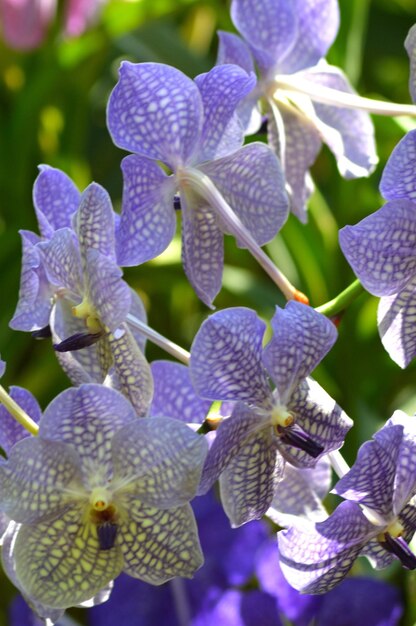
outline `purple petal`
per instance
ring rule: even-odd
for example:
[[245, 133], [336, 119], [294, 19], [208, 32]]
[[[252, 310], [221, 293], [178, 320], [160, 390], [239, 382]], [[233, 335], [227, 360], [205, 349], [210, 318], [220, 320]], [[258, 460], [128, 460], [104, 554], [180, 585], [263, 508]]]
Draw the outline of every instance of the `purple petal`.
[[[129, 313], [141, 321], [147, 324], [147, 314], [143, 302], [137, 293], [131, 288], [131, 305]], [[145, 335], [136, 328], [132, 326], [129, 326], [131, 332], [141, 351], [144, 353], [145, 349], [146, 341]]]
[[[322, 137], [336, 157], [338, 168], [342, 176], [349, 178], [368, 176], [374, 169], [378, 162], [374, 138], [374, 128], [369, 114], [363, 111], [322, 104], [314, 101], [313, 105], [320, 122], [318, 128]], [[341, 92], [355, 93], [342, 71], [335, 67], [327, 66], [324, 71], [314, 68], [310, 71], [302, 72], [300, 76], [310, 82], [337, 90]]]
[[144, 505], [138, 500], [129, 510], [131, 518], [128, 523], [121, 523], [119, 531], [121, 544], [120, 545], [124, 558], [124, 571], [130, 575], [141, 579], [154, 585], [159, 585], [176, 576], [191, 578], [195, 572], [203, 563], [203, 557], [199, 542], [196, 524], [191, 507], [187, 505], [169, 510], [162, 510]]
[[21, 278], [19, 292], [19, 300], [14, 314], [9, 326], [16, 330], [32, 331], [41, 329], [48, 324], [51, 310], [51, 300], [54, 290], [47, 277], [43, 266], [39, 249], [37, 245], [39, 238], [29, 231], [20, 231], [22, 242], [22, 265]]
[[204, 607], [192, 622], [192, 626], [210, 626], [216, 624], [231, 626], [283, 626], [280, 615], [279, 607], [275, 599], [270, 595], [260, 590], [255, 590], [243, 591], [230, 589], [219, 595], [215, 603], [211, 603]]
[[199, 139], [202, 128], [203, 111], [201, 98], [196, 85], [180, 71], [170, 66], [154, 63], [135, 64], [124, 61], [120, 68], [120, 79], [109, 99], [107, 117], [109, 131], [116, 145], [129, 151], [138, 153], [153, 159], [163, 161], [173, 169], [186, 162], [194, 151]]
[[313, 442], [322, 448], [322, 452], [318, 456], [314, 457], [302, 450], [287, 443], [279, 442], [279, 449], [282, 455], [292, 464], [299, 467], [315, 467], [317, 459], [331, 451], [339, 449], [343, 444], [346, 436], [353, 424], [352, 420], [345, 414], [341, 408], [326, 392], [318, 383], [311, 378], [307, 378], [295, 389], [287, 405], [287, 409], [295, 417], [295, 426], [299, 426], [303, 432], [307, 434]]
[[288, 201], [283, 173], [279, 161], [268, 146], [257, 142], [249, 145], [229, 156], [212, 162], [198, 168], [209, 176], [227, 202], [260, 245], [264, 244], [271, 240], [284, 224], [288, 215]]
[[137, 499], [147, 506], [165, 509], [183, 505], [195, 496], [207, 450], [206, 442], [202, 436], [196, 434], [187, 426], [179, 421], [167, 418], [153, 417], [135, 421], [127, 425], [116, 434], [113, 440], [114, 486], [119, 479], [122, 485], [118, 492], [119, 497], [130, 503]]
[[284, 404], [289, 400], [292, 393], [302, 379], [306, 378], [310, 374], [329, 351], [336, 341], [337, 333], [335, 326], [330, 320], [307, 305], [302, 304], [291, 300], [284, 309], [277, 307], [271, 322], [273, 337], [264, 350], [263, 355], [263, 362], [275, 384], [278, 392], [280, 401]]
[[410, 64], [409, 90], [412, 98], [413, 102], [416, 102], [416, 40], [416, 29], [414, 25], [410, 29], [405, 41], [404, 45], [409, 56]]
[[235, 408], [231, 417], [224, 419], [217, 429], [215, 438], [208, 453], [203, 470], [198, 494], [205, 494], [219, 477], [232, 458], [238, 454], [245, 444], [247, 440], [251, 441], [256, 432], [263, 429], [262, 419], [242, 403], [238, 403]]
[[355, 226], [347, 226], [340, 230], [339, 239], [341, 248], [353, 270], [365, 288], [374, 295], [381, 296], [387, 296], [392, 295], [403, 289], [416, 272], [415, 240], [416, 236], [416, 204], [406, 199], [402, 199], [387, 203], [377, 211], [364, 219]]
[[159, 165], [147, 158], [136, 155], [131, 155], [123, 159], [121, 164], [124, 181], [121, 219], [117, 231], [117, 260], [120, 265], [136, 265], [156, 257], [165, 250], [173, 238], [175, 232], [176, 218], [173, 206], [173, 198], [175, 191], [175, 179], [167, 177]]
[[113, 333], [126, 318], [131, 306], [131, 292], [129, 287], [125, 281], [121, 279], [122, 272], [112, 259], [105, 256], [96, 249], [90, 248], [86, 251], [86, 261], [87, 265], [86, 286], [88, 298], [94, 308], [101, 323], [103, 325]]
[[66, 289], [73, 293], [78, 295], [82, 293], [83, 287], [83, 282], [81, 270], [81, 258], [75, 233], [70, 228], [63, 228], [53, 234], [51, 238], [48, 242], [43, 242], [38, 244], [38, 249], [40, 250], [46, 274], [50, 283]]
[[290, 53], [286, 55], [281, 67], [281, 73], [292, 73], [314, 65], [324, 56], [335, 39], [339, 26], [339, 10], [337, 0], [295, 0], [295, 13], [298, 19], [297, 26], [297, 37], [296, 42]]
[[237, 454], [230, 459], [219, 480], [221, 499], [224, 509], [234, 528], [253, 520], [262, 518], [269, 507], [278, 483], [282, 478], [284, 467], [284, 460], [277, 451], [269, 428], [250, 435], [239, 449]]
[[[307, 220], [305, 204], [313, 190], [313, 185], [308, 171], [315, 161], [322, 144], [320, 135], [314, 124], [294, 108], [279, 102], [279, 106], [272, 106], [268, 119], [268, 142], [276, 154], [281, 160], [287, 182], [290, 188], [290, 209], [304, 224]], [[282, 130], [278, 131], [281, 126]], [[284, 133], [284, 137], [280, 136]]]
[[58, 169], [45, 165], [39, 165], [40, 172], [35, 182], [33, 190], [33, 198], [40, 231], [43, 237], [50, 238], [55, 230], [66, 227], [71, 227], [71, 218], [77, 209], [80, 202], [81, 194], [71, 179], [65, 173]]
[[390, 296], [385, 296], [380, 299], [377, 316], [378, 326], [379, 333], [384, 347], [393, 361], [403, 368], [407, 367], [416, 355], [416, 330], [414, 322], [416, 296], [415, 292], [416, 286], [415, 284], [416, 278], [413, 278], [406, 284], [404, 288], [397, 293]]
[[312, 521], [321, 521], [327, 517], [327, 512], [321, 501], [329, 492], [331, 480], [331, 465], [325, 457], [319, 461], [313, 469], [300, 469], [286, 463], [282, 480], [278, 483], [270, 508], [267, 512], [267, 516], [272, 519], [274, 523], [286, 527], [291, 525], [291, 516], [304, 517]]
[[[36, 615], [25, 601], [21, 595], [19, 595], [14, 597], [9, 607], [9, 626], [22, 626], [23, 624], [26, 626], [45, 626], [45, 621]], [[59, 622], [55, 622], [56, 626], [64, 626], [64, 623], [60, 620]]]
[[392, 200], [401, 198], [405, 198], [416, 201], [416, 179], [415, 175], [416, 159], [416, 129], [407, 133], [399, 143], [395, 147], [388, 160], [383, 172], [380, 184], [380, 191], [386, 200]]
[[[385, 426], [401, 426], [403, 430], [403, 436], [397, 456], [396, 474], [393, 498], [393, 510], [395, 514], [400, 513], [406, 503], [413, 498], [416, 493], [416, 428], [415, 416], [410, 417], [402, 411], [396, 410]], [[375, 438], [379, 437], [376, 433]]]
[[244, 130], [236, 113], [236, 108], [243, 98], [251, 92], [256, 83], [256, 78], [253, 72], [248, 75], [246, 71], [237, 65], [216, 65], [210, 72], [197, 76], [195, 80], [202, 98], [204, 114], [204, 122], [199, 144], [199, 152], [195, 158], [200, 162], [216, 159], [226, 156], [241, 147], [244, 139]]
[[239, 400], [258, 404], [269, 403], [271, 395], [266, 374], [261, 365], [262, 345], [265, 325], [252, 310], [240, 307], [223, 310], [210, 316], [201, 326], [192, 344], [190, 365], [191, 379], [198, 394], [202, 397], [214, 400]]
[[283, 574], [291, 586], [304, 593], [325, 593], [331, 589], [345, 577], [365, 543], [377, 532], [377, 528], [368, 521], [357, 504], [347, 501], [341, 503], [327, 520], [314, 524], [300, 520], [292, 528], [278, 533], [278, 543], [280, 555], [280, 563]]
[[217, 65], [226, 64], [232, 64], [237, 65], [244, 69], [249, 74], [254, 71], [254, 61], [250, 50], [244, 40], [237, 35], [223, 31], [218, 31], [219, 44], [216, 63]]
[[104, 256], [115, 261], [115, 234], [114, 215], [110, 197], [106, 190], [101, 186], [96, 183], [92, 183], [86, 188], [81, 197], [80, 205], [77, 213], [75, 217], [76, 229], [78, 236], [81, 253], [85, 264], [85, 256], [88, 249], [95, 249]]
[[184, 270], [198, 297], [208, 306], [213, 308], [212, 302], [221, 289], [223, 266], [223, 234], [219, 227], [215, 211], [202, 200], [192, 195], [191, 199], [182, 197], [182, 259]]
[[111, 475], [112, 467], [112, 440], [115, 433], [121, 428], [137, 417], [130, 403], [117, 391], [95, 384], [86, 384], [76, 388], [70, 388], [58, 395], [47, 407], [40, 424], [40, 436], [48, 440], [66, 442], [68, 446], [75, 449], [79, 454], [82, 464], [81, 468], [87, 480], [89, 479], [91, 467], [98, 464], [103, 472]]
[[114, 365], [115, 382], [110, 376], [110, 381], [105, 381], [109, 386], [113, 386], [122, 392], [123, 395], [128, 398], [139, 416], [143, 416], [147, 414], [151, 401], [153, 393], [153, 382], [150, 367], [128, 327], [124, 324], [115, 334], [110, 334], [107, 339]]
[[149, 414], [157, 417], [170, 417], [188, 423], [194, 423], [201, 424], [204, 420], [207, 414], [211, 404], [211, 400], [204, 400], [197, 396], [190, 379], [189, 370], [186, 366], [170, 361], [154, 361], [151, 366], [154, 382], [154, 392], [153, 399]]
[[[8, 455], [14, 444], [21, 439], [29, 436], [28, 431], [21, 426], [11, 414], [7, 410], [2, 404], [0, 407], [0, 421], [1, 425], [0, 436], [0, 445], [6, 453]], [[16, 386], [12, 386], [9, 391], [10, 395], [15, 402], [38, 424], [41, 416], [41, 410], [35, 397], [27, 390], [21, 387]]]
[[297, 19], [295, 8], [285, 0], [233, 0], [231, 6], [231, 15], [233, 22], [250, 46], [261, 71], [265, 73], [273, 68], [284, 57], [290, 53], [295, 43], [298, 31]]

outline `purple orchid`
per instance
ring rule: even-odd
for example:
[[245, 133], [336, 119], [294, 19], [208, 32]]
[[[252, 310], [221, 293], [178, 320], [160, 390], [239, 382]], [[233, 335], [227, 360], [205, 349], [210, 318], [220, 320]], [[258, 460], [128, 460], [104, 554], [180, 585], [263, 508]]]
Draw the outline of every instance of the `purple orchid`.
[[[309, 375], [330, 349], [336, 340], [336, 330], [331, 322], [308, 306], [295, 302], [289, 302], [284, 310], [277, 307], [271, 323], [274, 335], [265, 349], [261, 348], [265, 325], [252, 310], [241, 308], [228, 309], [214, 314], [204, 322], [194, 340], [191, 351], [191, 378], [197, 392], [202, 398], [237, 402], [230, 418], [224, 420], [219, 427], [204, 468], [200, 489], [200, 493], [206, 492], [219, 476], [222, 502], [226, 512], [234, 526], [259, 518], [268, 510], [279, 481], [283, 478], [285, 460], [298, 467], [306, 468], [315, 466], [318, 459], [330, 451], [341, 447], [352, 422], [329, 396]], [[271, 388], [270, 379], [275, 388]]]
[[[162, 64], [150, 63], [135, 64], [123, 62], [120, 69], [120, 80], [111, 94], [108, 106], [108, 127], [115, 144], [136, 154], [127, 157], [121, 162], [124, 178], [123, 207], [120, 224], [117, 230], [117, 258], [120, 265], [136, 265], [159, 255], [171, 242], [175, 231], [174, 196], [179, 190], [182, 218], [182, 253], [185, 271], [198, 296], [210, 307], [221, 287], [223, 263], [223, 233], [230, 233], [236, 236], [238, 244], [246, 247], [262, 245], [273, 238], [287, 218], [288, 203], [280, 164], [271, 150], [262, 143], [254, 143], [243, 148], [243, 130], [236, 112], [237, 105], [255, 84], [255, 77], [236, 66], [228, 65], [213, 68], [210, 72], [199, 76], [193, 81], [176, 69]], [[162, 161], [173, 173], [169, 177], [156, 161]]]
[[12, 574], [29, 597], [51, 608], [62, 609], [87, 600], [104, 589], [123, 570], [133, 576], [154, 584], [160, 584], [175, 576], [190, 576], [203, 563], [194, 518], [188, 502], [195, 495], [206, 451], [205, 440], [177, 420], [157, 417], [138, 419], [130, 403], [117, 391], [98, 385], [83, 385], [63, 392], [47, 408], [40, 422], [39, 437], [23, 439], [11, 449], [7, 463], [0, 466], [0, 508], [15, 522], [3, 559], [12, 563]]
[[375, 434], [373, 440], [366, 443], [360, 448], [356, 462], [349, 472], [337, 483], [334, 492], [346, 499], [327, 519], [314, 524], [298, 518], [289, 529], [278, 533], [278, 540], [282, 570], [289, 583], [297, 589], [307, 593], [326, 593], [345, 577], [357, 557], [361, 554], [366, 555], [377, 568], [385, 567], [397, 558], [406, 568], [416, 569], [416, 557], [407, 546], [416, 529], [416, 508], [412, 499], [416, 492], [416, 419], [397, 410], [383, 428]]
[[[327, 144], [336, 157], [340, 173], [347, 178], [370, 175], [377, 163], [372, 122], [367, 113], [354, 109], [354, 90], [341, 70], [327, 64], [323, 58], [335, 38], [339, 24], [338, 0], [233, 0], [231, 6], [231, 18], [244, 39], [226, 32], [219, 32], [220, 44], [217, 63], [237, 63], [247, 71], [253, 71], [255, 61], [261, 74], [256, 88], [239, 107], [241, 119], [247, 124], [253, 109], [259, 121], [257, 102], [261, 97], [268, 121], [268, 141], [280, 158], [291, 192], [291, 209], [301, 221], [306, 222], [305, 204], [313, 188], [308, 170], [315, 160], [323, 141]], [[255, 126], [251, 118], [250, 130], [256, 130]], [[355, 109], [360, 108], [357, 101]]]
[[34, 201], [41, 237], [27, 231], [23, 232], [23, 264], [18, 306], [10, 325], [16, 329], [38, 331], [50, 324], [59, 362], [74, 384], [105, 381], [110, 386], [116, 387], [128, 396], [139, 414], [147, 413], [152, 394], [152, 381], [149, 367], [142, 353], [144, 342], [142, 336], [129, 330], [125, 321], [130, 312], [140, 319], [145, 319], [144, 308], [139, 298], [121, 278], [122, 273], [115, 261], [115, 219], [109, 195], [99, 184], [92, 183], [81, 195], [66, 174], [52, 168], [42, 167], [34, 187]]

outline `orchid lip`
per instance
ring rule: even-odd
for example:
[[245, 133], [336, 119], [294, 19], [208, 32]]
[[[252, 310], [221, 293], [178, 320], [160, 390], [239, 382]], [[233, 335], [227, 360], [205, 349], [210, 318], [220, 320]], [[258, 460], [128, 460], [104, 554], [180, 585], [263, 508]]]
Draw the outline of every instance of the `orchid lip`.
[[38, 330], [32, 332], [31, 334], [33, 338], [41, 340], [42, 339], [50, 338], [52, 335], [51, 329], [49, 325], [46, 325], [46, 326]]
[[407, 569], [412, 570], [416, 569], [416, 556], [410, 549], [405, 540], [401, 537], [392, 537], [389, 532], [384, 532], [384, 541], [380, 541], [381, 545], [389, 552], [397, 557], [401, 562], [403, 566]]
[[297, 426], [293, 425], [286, 428], [279, 426], [276, 427], [276, 429], [281, 441], [294, 447], [302, 450], [314, 458], [318, 458], [325, 448], [319, 444], [300, 428]]
[[173, 207], [175, 211], [180, 211], [181, 209], [181, 203], [180, 196], [177, 194], [176, 194], [173, 199]]
[[98, 333], [77, 333], [71, 336], [59, 343], [53, 345], [54, 349], [58, 352], [63, 352], [74, 351], [79, 350], [97, 343], [104, 333], [102, 331]]
[[97, 532], [100, 549], [104, 551], [109, 550], [114, 547], [115, 542], [118, 530], [118, 525], [109, 521], [105, 521], [97, 526]]

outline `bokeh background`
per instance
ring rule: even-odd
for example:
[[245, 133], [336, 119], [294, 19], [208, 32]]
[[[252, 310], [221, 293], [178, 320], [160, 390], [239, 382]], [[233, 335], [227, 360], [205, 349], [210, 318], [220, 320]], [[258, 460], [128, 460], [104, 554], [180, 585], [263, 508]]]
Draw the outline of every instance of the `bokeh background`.
[[[40, 162], [64, 169], [82, 189], [94, 179], [108, 189], [117, 210], [120, 206], [122, 178], [119, 165], [124, 153], [113, 145], [105, 125], [106, 100], [116, 80], [120, 60], [169, 62], [192, 77], [213, 67], [217, 46], [216, 29], [233, 30], [227, 0], [108, 0], [83, 35], [70, 38], [64, 34], [65, 2], [60, 3], [58, 12], [40, 46], [23, 52], [12, 48], [0, 37], [0, 353], [7, 363], [4, 385], [19, 384], [33, 391], [43, 407], [69, 383], [58, 366], [49, 341], [36, 341], [28, 334], [12, 331], [7, 327], [17, 302], [20, 270], [20, 229], [37, 230], [32, 203], [32, 187]], [[324, 148], [312, 170], [317, 189], [310, 202], [308, 225], [303, 226], [293, 217], [266, 250], [296, 286], [308, 294], [315, 307], [332, 298], [353, 280], [353, 275], [339, 249], [337, 233], [344, 224], [352, 224], [382, 206], [378, 185], [387, 157], [406, 131], [416, 126], [416, 120], [374, 117], [380, 164], [370, 178], [345, 182], [338, 174], [333, 156]], [[346, 312], [339, 327], [339, 341], [315, 375], [356, 422], [344, 449], [347, 460], [353, 462], [358, 448], [398, 407], [412, 414], [416, 409], [415, 364], [403, 371], [384, 353], [376, 329], [377, 298], [363, 294]], [[341, 29], [327, 60], [343, 68], [361, 95], [408, 103], [408, 60], [402, 44], [416, 17], [415, 0], [340, 0]], [[188, 350], [196, 331], [209, 312], [198, 300], [184, 276], [180, 262], [180, 243], [177, 237], [164, 255], [142, 266], [124, 271], [126, 278], [145, 301], [151, 326]], [[227, 238], [223, 289], [215, 302], [218, 309], [239, 305], [255, 308], [263, 319], [270, 320], [275, 304], [284, 304], [281, 295], [247, 253], [236, 248], [234, 240]], [[407, 600], [403, 625], [416, 623], [416, 575], [394, 568], [375, 575], [399, 584]], [[7, 607], [14, 590], [3, 578], [0, 582], [0, 624], [7, 624]], [[161, 350], [149, 344], [147, 351], [148, 360], [166, 357]], [[368, 572], [364, 560], [356, 567], [358, 572]]]

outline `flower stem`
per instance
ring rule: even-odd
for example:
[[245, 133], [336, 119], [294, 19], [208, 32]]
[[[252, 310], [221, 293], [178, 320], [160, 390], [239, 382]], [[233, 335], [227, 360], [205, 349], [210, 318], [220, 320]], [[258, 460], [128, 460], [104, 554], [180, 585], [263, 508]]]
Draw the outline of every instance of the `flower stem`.
[[312, 100], [337, 107], [357, 110], [361, 110], [380, 115], [393, 116], [407, 115], [412, 116], [416, 116], [416, 105], [405, 105], [381, 101], [363, 97], [356, 94], [342, 91], [318, 84], [306, 79], [302, 79], [297, 76], [291, 76], [283, 75], [275, 77], [274, 84], [276, 91], [275, 95], [277, 98], [282, 90], [295, 92], [304, 94], [309, 96]]
[[190, 184], [194, 190], [214, 208], [229, 231], [241, 241], [281, 291], [287, 300], [296, 300], [306, 304], [310, 304], [307, 296], [295, 288], [280, 270], [275, 266], [271, 260], [265, 253], [239, 218], [217, 189], [208, 176], [195, 169], [187, 168], [182, 171], [181, 176], [181, 181]]
[[316, 311], [329, 317], [336, 315], [344, 310], [360, 295], [365, 291], [362, 285], [358, 279], [357, 279], [333, 299], [315, 309]]
[[38, 435], [39, 429], [38, 425], [32, 419], [13, 399], [0, 384], [0, 403], [4, 405], [7, 410], [30, 434], [34, 435]]
[[347, 463], [339, 451], [340, 450], [334, 450], [336, 451], [329, 452], [328, 455], [331, 465], [338, 477], [341, 478], [347, 474], [350, 469]]
[[138, 330], [152, 342], [157, 345], [170, 354], [186, 365], [189, 365], [190, 353], [151, 328], [146, 324], [131, 314], [128, 314], [126, 320], [130, 325]]

